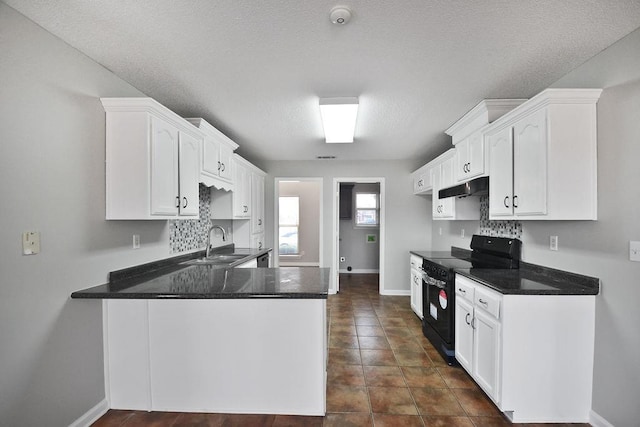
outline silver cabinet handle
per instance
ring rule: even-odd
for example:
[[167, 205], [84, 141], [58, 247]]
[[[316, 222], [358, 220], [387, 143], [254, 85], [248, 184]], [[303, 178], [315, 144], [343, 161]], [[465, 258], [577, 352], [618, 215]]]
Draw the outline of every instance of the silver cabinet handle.
[[187, 207], [188, 205], [188, 201], [186, 197], [183, 197], [184, 204], [183, 209]]
[[478, 302], [486, 306], [488, 305], [488, 303], [482, 299], [480, 298], [479, 297]]
[[179, 208], [180, 206], [180, 200], [179, 196], [176, 196], [176, 208]]
[[458, 291], [463, 294], [466, 294], [466, 290], [462, 289], [463, 288], [458, 288]]
[[465, 317], [465, 321], [467, 325], [471, 325], [471, 322], [469, 321], [470, 313], [467, 313]]

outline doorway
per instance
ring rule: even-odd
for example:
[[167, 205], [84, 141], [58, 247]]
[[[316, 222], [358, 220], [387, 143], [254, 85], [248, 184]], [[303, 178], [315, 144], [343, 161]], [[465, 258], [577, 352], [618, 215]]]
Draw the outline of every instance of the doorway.
[[273, 255], [275, 267], [292, 266], [319, 267], [322, 263], [322, 196], [323, 178], [275, 178], [275, 196], [274, 205], [275, 215], [274, 240], [276, 244]]
[[[354, 274], [377, 272], [379, 277], [378, 286], [378, 294], [384, 294], [385, 203], [385, 178], [334, 178], [333, 185], [334, 194], [333, 225], [332, 283], [331, 288], [336, 292], [340, 292], [340, 272], [350, 272]], [[354, 241], [348, 242], [340, 240], [343, 236]], [[344, 205], [351, 202], [350, 210]], [[376, 253], [371, 252], [375, 247]]]

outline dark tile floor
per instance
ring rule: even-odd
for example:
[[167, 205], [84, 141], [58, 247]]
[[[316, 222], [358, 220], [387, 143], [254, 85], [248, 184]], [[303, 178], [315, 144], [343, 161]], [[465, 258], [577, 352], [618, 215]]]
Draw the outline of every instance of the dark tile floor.
[[223, 426], [395, 426], [489, 427], [510, 425], [494, 405], [461, 368], [449, 367], [422, 334], [420, 321], [410, 309], [409, 297], [378, 295], [378, 276], [374, 274], [340, 274], [341, 292], [328, 298], [329, 350], [327, 397], [327, 413], [325, 417], [313, 417], [269, 415], [200, 414], [127, 411], [111, 410], [92, 425], [98, 427], [129, 427], [146, 426], [169, 427], [200, 426], [204, 427]]

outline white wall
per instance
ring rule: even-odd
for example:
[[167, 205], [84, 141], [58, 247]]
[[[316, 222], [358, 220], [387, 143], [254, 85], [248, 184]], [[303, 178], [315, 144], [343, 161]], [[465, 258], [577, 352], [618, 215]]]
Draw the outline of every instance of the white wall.
[[[569, 221], [563, 222], [523, 221], [523, 258], [529, 262], [601, 278], [601, 294], [597, 297], [593, 411], [615, 426], [637, 426], [640, 419], [640, 334], [637, 329], [640, 324], [640, 263], [629, 261], [629, 240], [640, 240], [640, 166], [640, 28], [555, 83], [553, 87], [602, 87], [604, 91], [597, 105], [598, 121], [598, 221]], [[460, 227], [478, 227], [477, 222], [453, 222], [434, 222], [433, 240], [435, 249], [444, 249], [452, 245], [468, 247], [470, 240], [458, 238]], [[559, 252], [549, 251], [549, 235], [559, 235]], [[438, 236], [438, 227], [442, 224], [443, 236]]]
[[428, 249], [431, 241], [430, 228], [430, 199], [412, 196], [412, 184], [409, 174], [413, 171], [414, 161], [340, 161], [312, 160], [310, 161], [272, 161], [264, 163], [264, 169], [271, 178], [267, 180], [265, 201], [267, 224], [273, 224], [273, 204], [274, 186], [273, 177], [323, 177], [323, 219], [324, 223], [323, 242], [323, 267], [331, 267], [333, 245], [331, 227], [334, 222], [333, 213], [333, 178], [368, 177], [384, 177], [386, 194], [386, 220], [385, 289], [391, 291], [409, 291], [409, 271], [408, 254], [410, 250]]
[[[99, 100], [100, 96], [144, 96], [140, 92], [96, 63], [0, 2], [0, 198], [2, 202], [0, 240], [0, 424], [8, 426], [67, 426], [104, 398], [101, 301], [69, 300], [72, 291], [104, 283], [110, 271], [170, 256], [167, 221], [105, 221], [105, 115]], [[41, 254], [32, 256], [21, 256], [21, 233], [28, 230], [41, 231]], [[142, 249], [131, 250], [133, 233], [141, 235]]]

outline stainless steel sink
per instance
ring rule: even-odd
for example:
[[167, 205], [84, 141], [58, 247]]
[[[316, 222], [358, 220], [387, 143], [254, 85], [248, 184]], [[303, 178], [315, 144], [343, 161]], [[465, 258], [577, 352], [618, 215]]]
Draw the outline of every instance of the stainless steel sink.
[[202, 258], [186, 261], [182, 264], [193, 265], [218, 265], [222, 267], [230, 265], [248, 256], [245, 254], [214, 254], [206, 258]]

